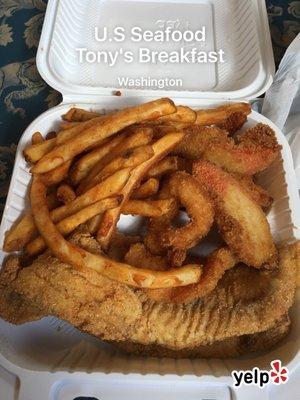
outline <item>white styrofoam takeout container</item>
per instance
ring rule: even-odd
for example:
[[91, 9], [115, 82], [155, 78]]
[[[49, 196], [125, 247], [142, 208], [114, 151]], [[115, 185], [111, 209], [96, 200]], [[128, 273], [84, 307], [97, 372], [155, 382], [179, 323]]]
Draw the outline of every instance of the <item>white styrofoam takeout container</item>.
[[[27, 206], [26, 196], [30, 179], [28, 167], [22, 155], [23, 148], [29, 143], [33, 132], [40, 131], [46, 134], [58, 126], [61, 115], [73, 106], [94, 110], [107, 111], [144, 102], [158, 97], [169, 96], [178, 104], [184, 104], [196, 109], [215, 106], [229, 101], [250, 100], [265, 92], [271, 83], [274, 69], [266, 12], [264, 2], [257, 0], [168, 0], [163, 1], [131, 0], [49, 0], [37, 58], [39, 72], [48, 83], [63, 94], [62, 104], [47, 111], [34, 120], [21, 137], [17, 152], [15, 166], [0, 229], [0, 243], [4, 238], [4, 234]], [[288, 366], [290, 373], [299, 365], [300, 320], [296, 316], [299, 312], [300, 302], [296, 301], [292, 311], [293, 325], [289, 336], [273, 350], [264, 354], [246, 356], [238, 359], [182, 360], [143, 358], [126, 355], [88, 335], [81, 333], [67, 323], [52, 317], [46, 317], [39, 321], [16, 326], [0, 321], [0, 365], [18, 377], [20, 384], [15, 398], [19, 400], [35, 400], [39, 399], [72, 400], [78, 396], [92, 396], [101, 400], [130, 399], [181, 399], [185, 396], [191, 399], [247, 399], [259, 393], [259, 399], [275, 399], [280, 390], [277, 386], [270, 385], [264, 390], [251, 386], [234, 389], [230, 373], [234, 369], [251, 369], [255, 366], [269, 370], [271, 360], [279, 358]], [[205, 50], [222, 48], [227, 55], [225, 64], [151, 68], [136, 64], [129, 68], [121, 63], [111, 69], [99, 64], [78, 64], [76, 60], [75, 47], [98, 47], [93, 41], [91, 27], [104, 25], [112, 27], [119, 25], [130, 27], [136, 24], [140, 26], [151, 29], [167, 25], [196, 28], [205, 24], [213, 34], [208, 37]], [[261, 174], [261, 182], [275, 199], [268, 217], [275, 240], [291, 242], [300, 238], [300, 211], [295, 177], [290, 149], [281, 131], [262, 115], [252, 111], [245, 128], [260, 122], [267, 123], [273, 128], [282, 147], [281, 157], [266, 171]], [[184, 87], [174, 90], [138, 89], [121, 89], [122, 97], [111, 96], [114, 89], [118, 89], [115, 78], [119, 75], [143, 76], [151, 73], [155, 77], [171, 76], [186, 79]], [[129, 218], [122, 218], [120, 225], [126, 227], [131, 222]], [[2, 251], [1, 260], [7, 255]]]

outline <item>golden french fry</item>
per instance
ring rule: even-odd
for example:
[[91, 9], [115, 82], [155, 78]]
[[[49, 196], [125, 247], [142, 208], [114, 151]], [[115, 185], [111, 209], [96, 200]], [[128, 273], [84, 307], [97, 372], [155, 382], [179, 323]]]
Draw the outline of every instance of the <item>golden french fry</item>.
[[97, 239], [102, 246], [103, 249], [107, 249], [120, 215], [123, 205], [127, 202], [135, 188], [153, 165], [161, 159], [177, 145], [184, 136], [184, 132], [175, 132], [164, 136], [153, 144], [152, 146], [154, 154], [151, 158], [132, 170], [130, 176], [130, 177], [120, 193], [123, 195], [123, 202], [119, 207], [105, 212], [97, 235]]
[[177, 111], [174, 113], [166, 116], [160, 117], [157, 121], [157, 123], [165, 123], [173, 122], [186, 123], [191, 124], [195, 122], [197, 116], [195, 111], [188, 107], [184, 106], [177, 106]]
[[186, 122], [174, 121], [167, 121], [169, 122], [165, 122], [164, 127], [163, 129], [163, 125], [160, 125], [161, 129], [160, 129], [162, 133], [164, 128], [166, 132], [167, 129], [165, 128], [170, 128], [170, 126], [173, 130], [175, 129], [179, 130], [179, 131], [187, 128], [194, 125]]
[[95, 270], [104, 276], [117, 281], [131, 286], [143, 288], [162, 288], [182, 286], [198, 282], [202, 271], [201, 266], [197, 265], [187, 265], [183, 267], [164, 271], [154, 271], [150, 269], [137, 268], [127, 264], [115, 261], [101, 254], [93, 254], [68, 242], [61, 234], [51, 219], [46, 203], [46, 187], [37, 175], [34, 175], [30, 195], [31, 202], [35, 223], [40, 233], [50, 250], [59, 260], [79, 269], [87, 267]]
[[[104, 155], [103, 156], [104, 164], [101, 159], [101, 166], [104, 166], [107, 161], [113, 157], [139, 145], [149, 144], [152, 138], [152, 131], [147, 128], [142, 127], [137, 129], [129, 129], [133, 133], [127, 137], [122, 135], [113, 138], [110, 142], [103, 146], [105, 149], [100, 153]], [[101, 223], [102, 215], [97, 215], [91, 219], [88, 223], [88, 229], [91, 234], [93, 234], [98, 231]], [[154, 194], [158, 191], [159, 183], [156, 179], [152, 179], [152, 182], [149, 183], [152, 187], [145, 187], [144, 196], [148, 197], [151, 193]], [[113, 147], [113, 151], [109, 152], [110, 147], [109, 143], [114, 141], [114, 140], [118, 139]], [[78, 169], [78, 173], [77, 177], [82, 176], [81, 174], [82, 170]], [[110, 154], [112, 157], [105, 157], [106, 154]], [[115, 147], [117, 143], [119, 145]], [[87, 155], [92, 154], [88, 153]]]
[[171, 198], [169, 199], [157, 200], [130, 200], [126, 203], [124, 205], [122, 209], [121, 213], [127, 215], [137, 215], [145, 217], [159, 217], [168, 212], [176, 200]]
[[[82, 157], [74, 167], [71, 172], [71, 178], [73, 183], [77, 183], [84, 178], [95, 164], [99, 163], [98, 168], [104, 167], [108, 161], [119, 154], [131, 149], [151, 142], [152, 138], [152, 130], [147, 127], [141, 127], [131, 128], [129, 130], [130, 135], [126, 137], [126, 132], [113, 138], [107, 143]], [[99, 227], [100, 227], [102, 215], [98, 215], [90, 219], [87, 224], [89, 232], [93, 234], [98, 231]]]
[[55, 224], [64, 218], [76, 213], [82, 209], [100, 200], [114, 195], [119, 194], [129, 178], [130, 174], [130, 168], [126, 168], [116, 172], [112, 175], [80, 196], [76, 197], [72, 202], [64, 205], [51, 211], [50, 215]]
[[88, 230], [91, 234], [93, 234], [98, 231], [99, 228], [101, 223], [101, 220], [103, 216], [103, 214], [100, 214], [90, 219], [87, 224]]
[[45, 140], [40, 132], [35, 132], [32, 136], [31, 141], [33, 145], [36, 144], [43, 142]]
[[53, 138], [40, 143], [30, 145], [23, 150], [23, 154], [27, 162], [29, 162], [33, 163], [37, 161], [43, 157], [44, 155], [55, 147], [56, 138]]
[[147, 177], [151, 178], [152, 177], [158, 177], [164, 174], [172, 172], [177, 171], [184, 168], [185, 166], [185, 162], [182, 158], [175, 156], [168, 156], [163, 159], [156, 164], [148, 171], [147, 176]]
[[[136, 200], [141, 199], [146, 199], [151, 196], [158, 192], [159, 186], [159, 182], [156, 178], [151, 178], [143, 184], [137, 189], [132, 194], [131, 198]], [[87, 224], [89, 232], [93, 234], [99, 230], [101, 222], [103, 215], [102, 213], [101, 215], [97, 215], [89, 220]], [[131, 200], [129, 200], [126, 205], [130, 207]], [[122, 213], [125, 214], [130, 214], [130, 212], [126, 213], [123, 208]], [[138, 215], [143, 215], [142, 213], [138, 213]], [[126, 209], [129, 210], [129, 208]]]
[[247, 115], [251, 113], [251, 105], [248, 103], [233, 103], [235, 104], [230, 104], [216, 108], [196, 111], [197, 116], [195, 124], [204, 126], [207, 125], [212, 125], [224, 122], [229, 115], [237, 112], [241, 112]]
[[[65, 218], [57, 223], [56, 227], [60, 233], [64, 236], [66, 236], [76, 229], [79, 225], [84, 223], [96, 215], [102, 213], [108, 209], [112, 208], [117, 207], [120, 201], [121, 197], [113, 197], [109, 198], [103, 199], [90, 205], [74, 214], [70, 216]], [[27, 243], [26, 250], [27, 254], [34, 256], [41, 253], [46, 247], [46, 244], [42, 236], [39, 236], [28, 244]]]
[[90, 120], [77, 124], [73, 127], [69, 129], [58, 132], [55, 145], [57, 146], [67, 142], [69, 140], [75, 138], [75, 137], [83, 132], [98, 123], [99, 123], [104, 120], [104, 117], [100, 116], [100, 117], [95, 118], [92, 120]]
[[77, 161], [71, 169], [70, 173], [70, 177], [73, 184], [76, 185], [83, 179], [87, 177], [95, 165], [104, 157], [108, 154], [125, 139], [125, 135], [122, 134], [114, 137], [106, 143], [105, 143], [84, 155]]
[[[95, 155], [92, 160], [95, 165], [93, 169], [89, 169], [89, 173], [86, 181], [86, 185], [90, 181], [105, 168], [111, 161], [115, 159], [119, 156], [122, 156], [129, 151], [138, 147], [143, 146], [148, 144], [152, 141], [153, 137], [152, 129], [148, 127], [131, 127], [123, 134], [115, 137], [101, 148]], [[97, 157], [99, 162], [95, 162]], [[114, 143], [111, 147], [110, 142]], [[122, 140], [119, 139], [121, 136]], [[91, 158], [88, 160], [91, 161]], [[100, 159], [101, 153], [102, 155]]]
[[76, 195], [73, 189], [67, 184], [63, 184], [59, 186], [57, 190], [57, 196], [58, 200], [65, 204], [70, 204], [74, 199], [75, 201]]
[[[72, 159], [83, 151], [99, 144], [104, 139], [133, 124], [148, 120], [155, 119], [161, 116], [173, 113], [177, 110], [173, 102], [169, 99], [160, 99], [125, 110], [116, 113], [104, 118], [102, 122], [97, 122], [95, 125], [88, 129], [84, 130], [81, 135], [77, 135], [70, 140], [60, 145], [49, 152], [32, 167], [31, 172], [36, 173], [43, 173], [53, 169], [65, 162]], [[61, 133], [67, 133], [77, 128], [72, 128]], [[94, 121], [92, 120], [82, 123], [85, 124]]]
[[48, 186], [55, 185], [59, 183], [65, 179], [68, 174], [69, 169], [71, 164], [71, 161], [67, 161], [67, 162], [52, 170], [43, 174], [41, 174], [41, 178], [45, 185]]
[[60, 128], [62, 130], [70, 129], [71, 128], [76, 127], [80, 124], [82, 123], [80, 122], [63, 122], [65, 123], [61, 123]]
[[134, 199], [139, 200], [146, 199], [154, 195], [158, 192], [159, 187], [159, 183], [158, 179], [154, 178], [149, 178], [146, 182], [142, 183], [138, 188], [133, 191], [131, 198]]
[[66, 114], [62, 115], [62, 119], [66, 121], [75, 122], [83, 122], [97, 117], [104, 116], [99, 113], [97, 113], [74, 107], [69, 110]]
[[[60, 233], [65, 236], [72, 232], [79, 225], [86, 222], [99, 214], [103, 214], [104, 211], [117, 207], [121, 199], [122, 198], [110, 198], [104, 199], [90, 205], [76, 213], [58, 222], [56, 226]], [[148, 217], [158, 217], [167, 212], [174, 201], [173, 199], [167, 199], [165, 200], [147, 201], [129, 200], [125, 205], [122, 211], [123, 214], [127, 214], [138, 215]], [[45, 249], [46, 245], [42, 237], [40, 235], [39, 237], [30, 242], [26, 247], [27, 253], [32, 256], [39, 254]]]
[[[75, 198], [72, 202], [56, 208], [57, 204], [57, 200], [56, 193], [47, 196], [47, 201], [50, 209], [52, 209], [50, 215], [54, 222], [56, 223], [65, 218], [76, 213], [82, 209], [97, 201], [114, 195], [120, 192], [129, 177], [130, 169], [123, 169], [125, 170], [118, 171], [114, 174], [81, 196]], [[21, 250], [33, 237], [36, 232], [36, 227], [31, 213], [26, 213], [11, 229], [6, 235], [4, 243], [3, 250], [7, 252]]]
[[52, 138], [48, 139], [42, 143], [37, 144], [33, 145], [30, 145], [24, 149], [23, 153], [25, 158], [28, 162], [35, 163], [52, 150], [57, 146], [61, 145], [71, 139], [78, 135], [85, 130], [100, 122], [104, 118], [100, 117], [92, 120], [87, 121], [77, 125], [69, 129], [63, 130], [61, 131]]
[[83, 193], [103, 180], [104, 178], [121, 169], [128, 168], [133, 168], [152, 157], [153, 155], [153, 148], [149, 145], [144, 145], [146, 146], [141, 146], [128, 151], [127, 153], [121, 156], [114, 159], [101, 170], [98, 174], [87, 180], [83, 182], [79, 187], [77, 193], [79, 194]]
[[[6, 233], [3, 248], [4, 252], [20, 251], [32, 238], [36, 232], [36, 227], [31, 212], [29, 212], [24, 215], [15, 223], [13, 225], [10, 230]], [[58, 201], [55, 193], [52, 193], [47, 196], [47, 207], [51, 210], [58, 206]]]
[[152, 127], [155, 139], [159, 139], [160, 138], [166, 134], [173, 132], [178, 129], [177, 128], [175, 125], [175, 127], [170, 124], [158, 124], [156, 125], [152, 125]]

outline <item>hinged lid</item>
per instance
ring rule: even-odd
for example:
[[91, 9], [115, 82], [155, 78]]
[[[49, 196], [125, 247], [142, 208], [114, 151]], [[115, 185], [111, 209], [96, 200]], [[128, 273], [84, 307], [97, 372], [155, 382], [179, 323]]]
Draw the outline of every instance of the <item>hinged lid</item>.
[[[54, 88], [70, 98], [80, 95], [84, 97], [110, 95], [116, 90], [120, 90], [122, 95], [158, 97], [164, 96], [201, 99], [249, 99], [254, 98], [265, 92], [271, 83], [274, 71], [274, 64], [265, 4], [260, 0], [88, 0], [49, 0], [37, 57], [38, 69], [43, 78]], [[178, 31], [170, 41], [139, 41], [139, 34], [146, 31], [163, 31], [165, 38], [173, 32]], [[218, 62], [201, 63], [192, 61], [199, 56], [201, 51], [202, 62], [211, 51], [210, 59], [218, 57]], [[184, 31], [198, 32], [196, 39], [187, 33], [186, 41], [176, 41]], [[105, 42], [100, 40], [105, 32], [104, 27], [111, 34]], [[167, 63], [157, 61], [159, 51], [161, 58], [168, 57]], [[117, 27], [121, 28], [117, 32], [116, 40], [111, 36], [113, 31]], [[122, 32], [127, 37], [122, 42]], [[174, 62], [183, 57], [184, 62]]]

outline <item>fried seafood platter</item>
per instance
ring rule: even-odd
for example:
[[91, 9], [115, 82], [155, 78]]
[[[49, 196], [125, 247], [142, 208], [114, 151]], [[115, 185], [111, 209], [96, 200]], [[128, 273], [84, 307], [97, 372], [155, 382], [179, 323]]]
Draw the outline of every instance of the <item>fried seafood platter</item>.
[[[250, 128], [244, 127], [251, 109], [248, 103], [235, 103], [209, 109], [193, 110], [188, 107], [174, 104], [172, 100], [165, 98], [107, 114], [101, 114], [73, 107], [62, 118], [56, 132], [34, 132], [30, 143], [22, 150], [32, 176], [28, 196], [30, 205], [5, 235], [3, 250], [9, 253], [0, 272], [0, 316], [13, 324], [20, 324], [52, 315], [67, 321], [79, 329], [111, 343], [128, 352], [158, 356], [183, 357], [230, 357], [269, 349], [285, 336], [290, 327], [289, 310], [293, 302], [296, 283], [297, 244], [274, 243], [267, 217], [273, 201], [268, 191], [257, 183], [257, 179], [280, 155], [281, 148], [271, 127], [261, 123]], [[135, 216], [135, 232], [122, 229], [125, 216]]]

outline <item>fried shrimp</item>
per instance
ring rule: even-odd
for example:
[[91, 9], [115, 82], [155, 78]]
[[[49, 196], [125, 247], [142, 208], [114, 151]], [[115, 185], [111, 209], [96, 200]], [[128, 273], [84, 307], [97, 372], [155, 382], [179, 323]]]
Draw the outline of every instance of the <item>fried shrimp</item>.
[[[160, 233], [166, 229], [167, 229], [171, 221], [175, 218], [179, 211], [179, 203], [176, 198], [169, 211], [160, 217], [154, 218], [150, 218], [147, 225], [147, 233], [144, 240], [146, 247], [152, 254], [157, 255], [161, 255], [165, 254], [166, 250], [162, 244], [160, 238]], [[168, 182], [165, 182], [158, 195], [158, 199], [167, 199], [171, 198]]]
[[[200, 239], [207, 234], [213, 223], [213, 219], [214, 215], [212, 202], [201, 189], [195, 178], [184, 172], [177, 172], [171, 176], [163, 193], [163, 196], [171, 196], [177, 199], [177, 203], [170, 211], [161, 218], [152, 219], [149, 223], [149, 231], [145, 242], [151, 252], [153, 252], [153, 243], [156, 243], [154, 251], [154, 254], [160, 254], [163, 248], [167, 249], [178, 250], [185, 250], [196, 245]], [[190, 220], [185, 226], [177, 228], [172, 227], [172, 221], [177, 212], [179, 204], [185, 207]], [[160, 249], [157, 251], [157, 246]]]
[[216, 220], [221, 235], [227, 244], [240, 260], [248, 265], [256, 267], [260, 267], [266, 262], [273, 257], [276, 251], [272, 238], [269, 225], [265, 215], [259, 206], [232, 176], [210, 162], [200, 160], [193, 165], [193, 174], [206, 191], [210, 194], [214, 201], [215, 206]]
[[153, 270], [165, 270], [169, 269], [168, 261], [167, 257], [158, 255], [154, 255], [147, 249], [143, 243], [137, 243], [131, 245], [129, 250], [126, 254], [124, 260], [127, 263], [136, 267], [140, 267], [142, 264], [144, 268], [150, 268]]
[[147, 290], [147, 296], [156, 301], [179, 303], [186, 303], [194, 301], [205, 296], [213, 291], [224, 274], [227, 270], [234, 267], [237, 262], [236, 258], [228, 247], [222, 247], [215, 250], [207, 259], [203, 267], [203, 273], [199, 282], [198, 283], [189, 285], [185, 287], [179, 288], [158, 289], [152, 290]]
[[197, 181], [189, 174], [183, 172], [179, 172], [172, 175], [168, 183], [171, 196], [173, 196], [178, 199], [181, 205], [185, 207], [190, 218], [190, 222], [184, 226], [179, 228], [175, 228], [170, 226], [161, 234], [161, 239], [164, 246], [182, 250], [193, 247], [201, 238], [207, 234], [213, 223], [213, 218], [214, 216], [212, 204], [210, 200], [201, 189]]
[[234, 139], [227, 137], [216, 136], [209, 141], [202, 155], [203, 158], [214, 163], [220, 167], [225, 169], [230, 172], [251, 175], [255, 174], [267, 168], [275, 159], [278, 155], [281, 147], [277, 142], [274, 131], [268, 126], [263, 124], [259, 124], [244, 133], [237, 136], [237, 143], [235, 143]]

